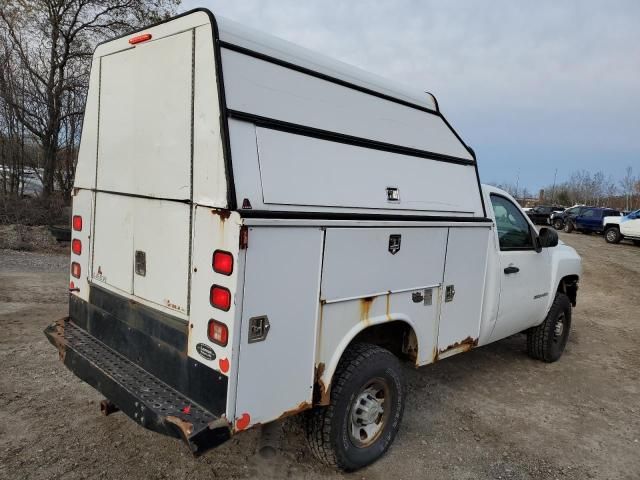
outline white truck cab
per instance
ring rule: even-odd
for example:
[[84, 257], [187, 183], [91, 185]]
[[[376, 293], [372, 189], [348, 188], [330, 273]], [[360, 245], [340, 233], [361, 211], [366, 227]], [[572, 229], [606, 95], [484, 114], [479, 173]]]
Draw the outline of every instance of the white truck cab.
[[182, 438], [196, 456], [241, 432], [304, 411], [310, 446], [321, 461], [350, 471], [371, 463], [385, 452], [399, 430], [406, 394], [401, 362], [423, 366], [519, 332], [526, 332], [529, 355], [548, 362], [558, 360], [567, 342], [581, 269], [579, 256], [549, 229], [537, 231], [512, 197], [498, 189], [480, 185], [475, 154], [447, 122], [432, 95], [398, 86], [359, 70], [213, 15], [198, 9], [103, 44], [95, 49], [74, 190], [69, 314], [45, 330], [68, 369], [105, 395], [104, 413], [120, 410], [147, 429]]
[[640, 210], [636, 210], [624, 216], [610, 216], [603, 218], [604, 239], [609, 243], [618, 243], [624, 239], [629, 239], [636, 245], [640, 245]]

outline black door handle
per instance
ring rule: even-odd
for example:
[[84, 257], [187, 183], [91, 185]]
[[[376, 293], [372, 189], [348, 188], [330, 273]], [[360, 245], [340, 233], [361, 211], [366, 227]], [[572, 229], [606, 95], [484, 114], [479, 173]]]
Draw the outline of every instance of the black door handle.
[[504, 269], [504, 273], [507, 274], [519, 273], [519, 268], [514, 266], [509, 266]]

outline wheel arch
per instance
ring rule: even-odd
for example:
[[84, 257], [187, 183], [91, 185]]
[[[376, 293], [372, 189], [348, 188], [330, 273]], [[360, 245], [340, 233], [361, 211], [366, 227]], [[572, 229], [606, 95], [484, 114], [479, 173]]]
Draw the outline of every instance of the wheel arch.
[[571, 305], [575, 307], [577, 303], [577, 293], [578, 289], [579, 275], [575, 274], [571, 274], [563, 277], [559, 280], [558, 286], [556, 290], [556, 294], [561, 293], [565, 294], [570, 299]]
[[315, 373], [313, 403], [317, 405], [328, 405], [330, 401], [330, 395], [333, 378], [339, 362], [348, 348], [355, 343], [366, 342], [385, 348], [401, 359], [405, 359], [417, 364], [419, 348], [416, 330], [411, 320], [403, 315], [389, 317], [372, 317], [366, 322], [359, 322], [350, 329], [337, 346], [328, 362], [316, 364]]

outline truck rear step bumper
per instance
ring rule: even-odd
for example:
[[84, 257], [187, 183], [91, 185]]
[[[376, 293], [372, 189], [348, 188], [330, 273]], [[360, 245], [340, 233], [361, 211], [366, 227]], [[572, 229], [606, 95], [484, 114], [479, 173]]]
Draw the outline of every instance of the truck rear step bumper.
[[78, 326], [67, 317], [57, 321], [46, 328], [44, 332], [49, 340], [58, 350], [62, 361], [75, 375], [95, 388], [133, 420], [148, 429], [184, 440], [193, 454], [197, 455], [224, 442], [230, 438], [230, 425], [224, 417], [217, 417], [165, 383], [112, 349]]

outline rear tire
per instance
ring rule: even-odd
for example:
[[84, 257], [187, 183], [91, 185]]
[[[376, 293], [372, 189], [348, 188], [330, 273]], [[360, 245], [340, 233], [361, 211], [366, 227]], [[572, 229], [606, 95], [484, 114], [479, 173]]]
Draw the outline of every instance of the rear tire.
[[539, 326], [531, 328], [527, 332], [527, 352], [533, 358], [549, 363], [557, 361], [561, 356], [565, 348], [568, 338], [571, 325], [571, 321], [572, 307], [569, 298], [564, 293], [557, 293], [553, 303], [546, 318]]
[[322, 463], [348, 471], [353, 471], [372, 463], [386, 452], [398, 432], [403, 413], [405, 401], [405, 386], [399, 361], [391, 352], [375, 345], [362, 343], [349, 347], [340, 361], [332, 383], [330, 404], [325, 407], [317, 407], [305, 414], [305, 427], [308, 443], [312, 452]]
[[575, 228], [574, 224], [570, 221], [567, 221], [564, 226], [564, 232], [567, 233], [572, 233]]
[[611, 227], [607, 229], [606, 230], [604, 235], [606, 242], [615, 244], [619, 243], [622, 239], [622, 235], [620, 233], [619, 229], [615, 227]]
[[560, 219], [555, 219], [553, 222], [553, 227], [557, 230], [562, 230], [564, 226], [563, 221]]

